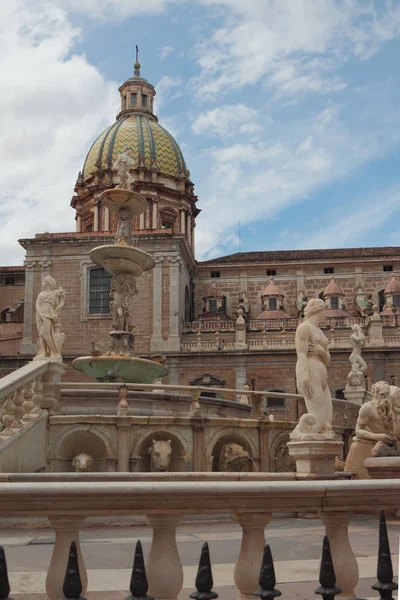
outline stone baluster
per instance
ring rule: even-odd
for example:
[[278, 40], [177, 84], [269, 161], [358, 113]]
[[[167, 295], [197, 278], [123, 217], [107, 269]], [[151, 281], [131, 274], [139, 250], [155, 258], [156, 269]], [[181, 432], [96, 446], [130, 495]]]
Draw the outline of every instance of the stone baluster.
[[25, 386], [24, 391], [24, 398], [23, 407], [25, 414], [22, 420], [24, 424], [30, 421], [35, 417], [30, 415], [35, 408], [35, 404], [33, 400], [34, 394], [34, 381]]
[[29, 418], [33, 418], [39, 414], [40, 414], [42, 408], [43, 394], [43, 388], [42, 375], [39, 375], [36, 379], [33, 385], [33, 394], [32, 401], [34, 404], [34, 408], [32, 412], [32, 416]]
[[41, 409], [53, 410], [57, 409], [59, 403], [55, 384], [60, 382], [62, 376], [66, 369], [66, 367], [61, 362], [55, 361], [50, 363], [47, 370], [42, 377], [42, 383], [43, 387], [41, 405]]
[[15, 406], [14, 413], [14, 421], [13, 426], [12, 424], [13, 429], [18, 429], [22, 428], [22, 424], [21, 420], [25, 412], [23, 407], [24, 397], [24, 388], [20, 388], [20, 389], [16, 391], [14, 395], [13, 400]]
[[235, 584], [239, 591], [239, 600], [250, 600], [253, 596], [254, 591], [258, 588], [258, 583], [265, 543], [265, 539], [264, 530], [272, 515], [269, 513], [238, 513], [234, 515], [242, 529], [242, 538], [240, 552], [234, 570], [234, 578]]
[[334, 568], [336, 576], [336, 582], [338, 586], [342, 591], [340, 595], [340, 600], [350, 600], [356, 598], [355, 589], [358, 583], [359, 573], [357, 561], [349, 541], [348, 528], [349, 523], [352, 513], [332, 512], [320, 514], [320, 518], [325, 526], [326, 534], [329, 539]]
[[15, 406], [13, 400], [13, 393], [7, 396], [5, 401], [3, 405], [4, 414], [2, 418], [2, 422], [4, 426], [4, 430], [1, 434], [2, 437], [10, 437], [13, 433], [11, 428], [14, 421], [14, 416]]
[[81, 551], [79, 539], [79, 530], [82, 526], [85, 519], [80, 517], [71, 517], [56, 516], [49, 517], [50, 523], [55, 532], [55, 542], [53, 552], [47, 573], [46, 580], [46, 591], [47, 595], [50, 600], [58, 600], [63, 597], [63, 586], [71, 542], [75, 541], [77, 550], [79, 568], [82, 586], [82, 595], [85, 595], [87, 588], [87, 574]]
[[149, 595], [160, 600], [176, 600], [183, 586], [183, 570], [178, 551], [176, 540], [176, 528], [184, 515], [174, 513], [172, 514], [161, 514], [148, 516], [149, 525], [153, 528], [153, 535], [151, 549], [147, 560], [146, 567], [149, 584]]

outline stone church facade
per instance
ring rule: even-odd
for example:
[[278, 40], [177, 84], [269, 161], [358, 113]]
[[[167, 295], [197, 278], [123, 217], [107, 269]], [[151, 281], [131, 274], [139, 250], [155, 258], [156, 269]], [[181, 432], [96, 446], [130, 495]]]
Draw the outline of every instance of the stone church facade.
[[[352, 324], [359, 323], [365, 330], [366, 342], [363, 354], [368, 365], [366, 385], [381, 379], [400, 385], [400, 340], [396, 309], [400, 306], [400, 284], [394, 275], [400, 272], [400, 247], [388, 247], [349, 249], [245, 252], [201, 262], [196, 261], [194, 252], [196, 218], [200, 211], [190, 174], [179, 146], [169, 132], [160, 125], [153, 111], [154, 87], [140, 75], [140, 63], [135, 63], [134, 75], [120, 87], [121, 109], [114, 124], [101, 133], [90, 149], [76, 183], [70, 209], [75, 211], [76, 232], [37, 234], [34, 238], [19, 240], [26, 251], [25, 269], [18, 267], [0, 268], [0, 368], [3, 374], [23, 365], [36, 351], [35, 302], [43, 277], [50, 274], [66, 291], [66, 300], [61, 319], [66, 336], [63, 351], [64, 359], [69, 366], [75, 357], [89, 354], [92, 340], [101, 350], [105, 350], [111, 322], [109, 311], [110, 275], [89, 260], [90, 249], [112, 241], [116, 224], [107, 207], [101, 204], [100, 193], [118, 183], [113, 164], [124, 147], [130, 146], [135, 163], [132, 173], [135, 190], [147, 199], [148, 205], [144, 214], [134, 220], [134, 244], [153, 256], [157, 266], [137, 279], [135, 352], [143, 357], [162, 352], [167, 357], [168, 383], [240, 389], [246, 384], [257, 390], [265, 390], [268, 409], [285, 419], [295, 419], [297, 408], [290, 402], [268, 399], [268, 391], [296, 392], [294, 334], [307, 298], [321, 296], [327, 304], [326, 333], [330, 339], [332, 359], [329, 377], [332, 395], [342, 399], [349, 369], [349, 338]], [[69, 367], [66, 379], [77, 379], [82, 376]]]

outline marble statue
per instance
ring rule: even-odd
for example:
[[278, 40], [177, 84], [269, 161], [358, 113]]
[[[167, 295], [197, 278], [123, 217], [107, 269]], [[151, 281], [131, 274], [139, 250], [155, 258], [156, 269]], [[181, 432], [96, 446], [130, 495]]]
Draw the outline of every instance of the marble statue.
[[165, 472], [169, 471], [172, 451], [171, 444], [171, 440], [159, 440], [157, 441], [153, 439], [152, 444], [148, 451], [150, 455], [150, 468], [151, 472]]
[[86, 472], [91, 471], [94, 461], [92, 456], [85, 453], [81, 453], [73, 457], [72, 465], [75, 469], [75, 472]]
[[396, 388], [393, 392], [387, 382], [381, 381], [372, 385], [372, 400], [362, 405], [360, 409], [356, 425], [356, 433], [346, 460], [345, 471], [355, 472], [358, 479], [370, 478], [363, 464], [364, 460], [372, 456], [400, 456], [400, 446], [398, 442], [400, 436], [400, 421], [396, 413], [396, 409], [400, 408], [400, 388]]
[[243, 389], [244, 393], [239, 395], [239, 402], [245, 404], [251, 404], [249, 397], [249, 396], [246, 392], [250, 391], [249, 390], [249, 385], [245, 384], [243, 387]]
[[241, 445], [232, 442], [222, 446], [220, 450], [218, 465], [218, 470], [221, 472], [235, 472], [244, 470], [248, 466], [249, 460], [249, 455], [247, 451], [245, 451]]
[[132, 245], [132, 218], [133, 220], [132, 214], [130, 210], [126, 208], [122, 208], [118, 213], [117, 217], [118, 219], [117, 229], [115, 237], [115, 244], [123, 244]]
[[359, 370], [363, 373], [367, 370], [367, 366], [364, 360], [361, 355], [362, 347], [365, 341], [365, 337], [360, 325], [355, 324], [351, 327], [353, 332], [350, 337], [350, 344], [352, 348], [352, 352], [349, 359], [351, 365], [356, 364]]
[[133, 182], [133, 179], [130, 173], [130, 168], [135, 166], [134, 160], [130, 154], [132, 150], [129, 146], [125, 146], [122, 153], [118, 156], [114, 164], [113, 168], [117, 170], [119, 178], [120, 183], [115, 188], [122, 189], [130, 189]]
[[352, 362], [351, 366], [351, 370], [347, 376], [347, 381], [346, 390], [356, 387], [362, 387], [364, 383], [364, 375], [357, 362]]
[[290, 435], [291, 439], [310, 440], [335, 439], [332, 424], [333, 411], [331, 395], [327, 380], [327, 368], [330, 363], [330, 354], [328, 348], [329, 342], [319, 326], [324, 321], [326, 306], [323, 300], [315, 298], [309, 300], [304, 310], [305, 317], [302, 323], [297, 327], [295, 341], [297, 356], [296, 373], [298, 389], [305, 399], [307, 413], [301, 416], [298, 425]]
[[42, 282], [41, 291], [38, 295], [36, 302], [36, 323], [38, 332], [39, 350], [34, 359], [46, 358], [49, 357], [62, 360], [61, 351], [65, 335], [61, 330], [61, 326], [58, 319], [59, 314], [65, 303], [65, 290], [60, 287], [56, 288], [56, 281], [50, 276], [45, 276]]
[[135, 328], [133, 320], [134, 310], [134, 297], [138, 292], [136, 285], [136, 279], [131, 276], [123, 274], [119, 274], [112, 277], [110, 295], [111, 298], [110, 307], [113, 323], [113, 329], [117, 331], [124, 331], [133, 332]]

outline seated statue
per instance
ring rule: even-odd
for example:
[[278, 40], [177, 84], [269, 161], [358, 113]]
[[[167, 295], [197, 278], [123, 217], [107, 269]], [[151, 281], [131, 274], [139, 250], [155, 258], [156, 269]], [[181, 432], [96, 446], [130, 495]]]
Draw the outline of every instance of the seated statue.
[[345, 471], [350, 472], [356, 472], [356, 479], [365, 479], [369, 478], [367, 470], [364, 466], [364, 460], [372, 456], [400, 456], [400, 448], [398, 441], [400, 437], [400, 422], [396, 413], [396, 408], [400, 407], [400, 387], [392, 392], [387, 382], [382, 381], [375, 383], [372, 387], [372, 400], [361, 406], [356, 425], [356, 433], [346, 460]]

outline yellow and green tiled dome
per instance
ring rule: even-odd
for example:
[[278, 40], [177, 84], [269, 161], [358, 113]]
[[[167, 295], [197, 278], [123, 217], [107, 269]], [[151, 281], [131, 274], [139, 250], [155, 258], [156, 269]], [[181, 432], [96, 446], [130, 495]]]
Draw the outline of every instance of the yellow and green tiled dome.
[[147, 115], [129, 114], [122, 117], [100, 135], [93, 144], [86, 158], [83, 170], [83, 179], [86, 180], [98, 169], [112, 168], [115, 161], [126, 145], [132, 148], [135, 165], [139, 165], [140, 159], [144, 161], [145, 167], [150, 168], [155, 162], [160, 172], [173, 177], [178, 177], [186, 173], [187, 168], [181, 151], [175, 140], [168, 131], [163, 128], [157, 121]]

